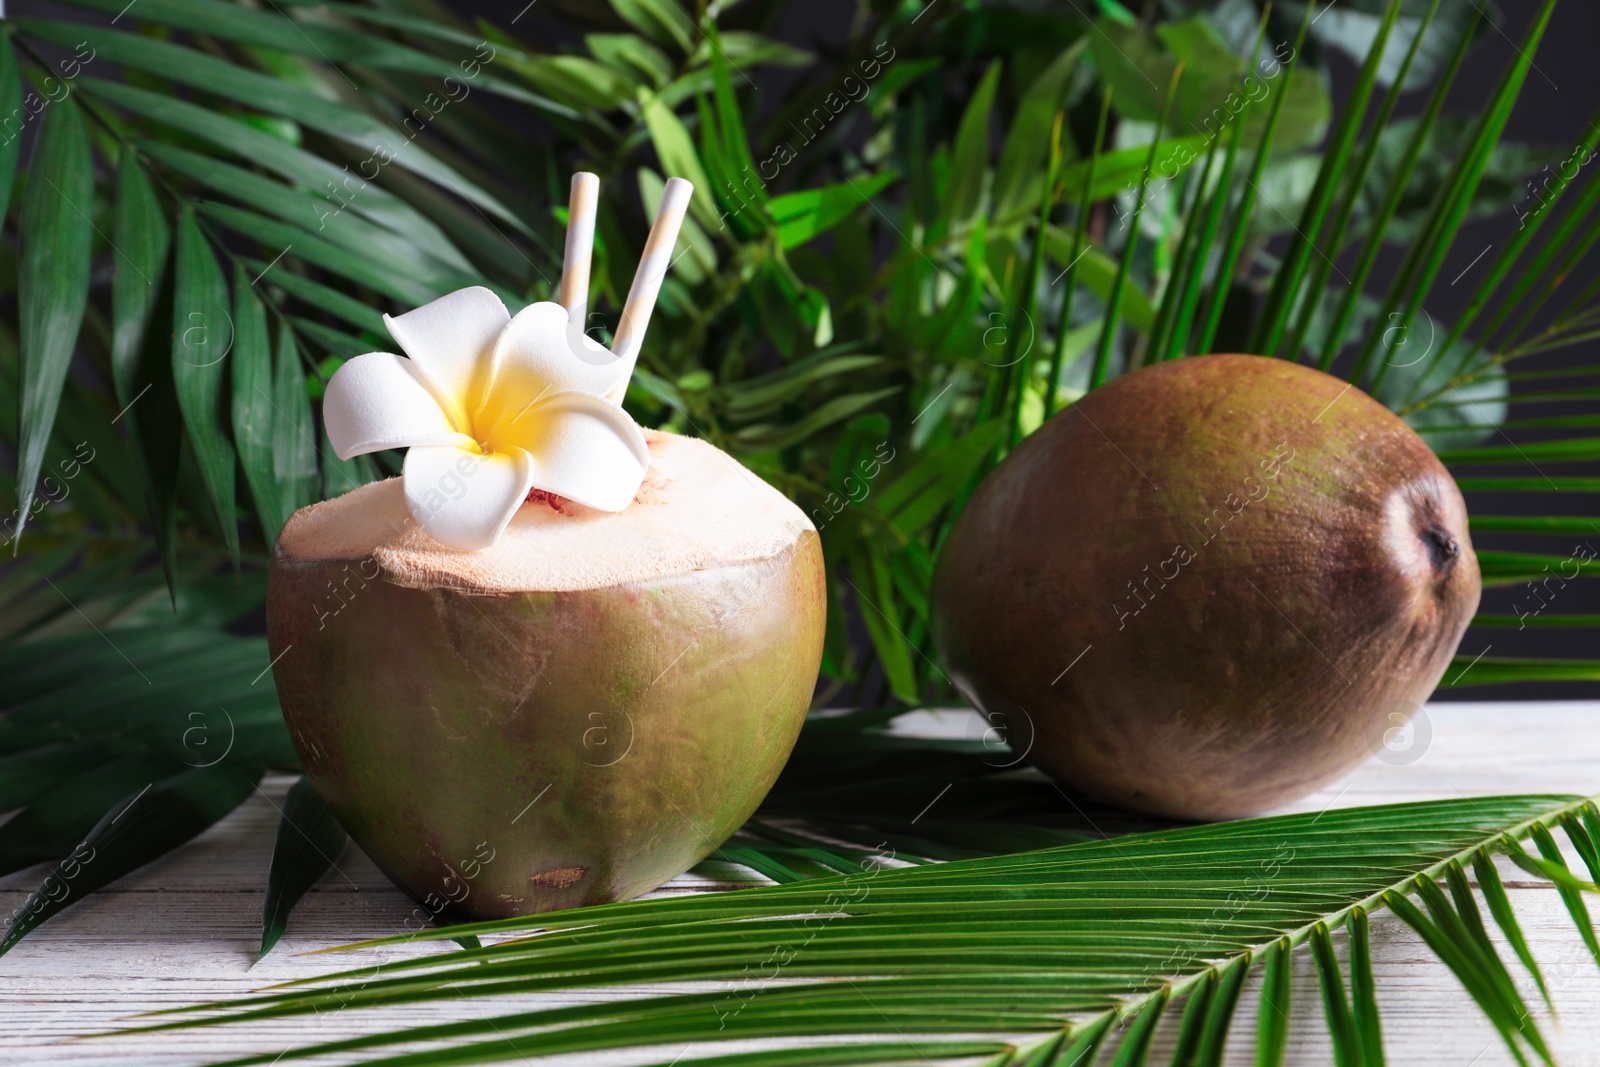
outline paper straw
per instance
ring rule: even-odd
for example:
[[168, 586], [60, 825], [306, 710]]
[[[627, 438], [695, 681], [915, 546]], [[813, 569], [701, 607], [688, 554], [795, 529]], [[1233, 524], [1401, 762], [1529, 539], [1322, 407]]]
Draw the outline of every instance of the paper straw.
[[558, 301], [568, 312], [570, 321], [584, 326], [587, 315], [592, 253], [596, 223], [599, 177], [588, 172], [577, 172], [572, 177], [569, 204], [569, 216], [566, 233], [563, 268]]
[[[613, 340], [612, 350], [618, 358], [632, 363], [637, 357], [661, 286], [671, 262], [673, 251], [693, 190], [692, 183], [674, 176], [666, 182], [658, 211], [648, 237]], [[617, 393], [625, 391], [626, 382]]]

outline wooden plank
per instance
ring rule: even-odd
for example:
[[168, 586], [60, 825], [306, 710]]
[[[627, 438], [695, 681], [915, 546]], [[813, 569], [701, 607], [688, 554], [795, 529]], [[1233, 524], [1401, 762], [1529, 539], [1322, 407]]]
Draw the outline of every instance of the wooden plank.
[[[361, 938], [399, 932], [414, 906], [353, 846], [295, 913], [280, 947], [254, 968], [264, 881], [285, 779], [276, 779], [227, 819], [178, 852], [122, 880], [46, 924], [0, 961], [0, 1063], [178, 1067], [400, 1026], [472, 1017], [465, 1005], [422, 1005], [283, 1021], [268, 1026], [81, 1041], [68, 1039], [114, 1026], [129, 1014], [238, 995], [274, 983], [451, 946], [311, 957], [297, 954]], [[1345, 781], [1293, 805], [1296, 811], [1445, 797], [1600, 791], [1600, 702], [1429, 705], [1425, 739], [1396, 762], [1371, 761]], [[1381, 916], [1373, 924], [1375, 965], [1390, 1063], [1490, 1066], [1515, 1062], [1451, 976], [1406, 927]], [[1600, 970], [1584, 949], [1553, 890], [1503, 864], [1508, 890], [1554, 994], [1560, 1021], [1551, 1021], [1541, 1004], [1537, 1014], [1564, 1065], [1600, 1064]], [[1289, 1063], [1321, 1066], [1333, 1063], [1308, 957], [1297, 960]], [[1256, 983], [1251, 981], [1229, 1042], [1229, 1063], [1251, 1064]], [[669, 1062], [683, 1048], [672, 1046], [614, 1056], [564, 1057], [562, 1064]], [[0, 879], [0, 909], [14, 909], [43, 875], [43, 866]], [[498, 999], [495, 1011], [592, 1001], [590, 994]], [[913, 724], [919, 732], [962, 734], [968, 720], [948, 711]], [[686, 874], [661, 891], [679, 893], [723, 887], [708, 879]], [[1530, 1004], [1538, 1001], [1530, 979], [1518, 975]], [[742, 1042], [726, 1049], [766, 1047], [774, 1044]]]

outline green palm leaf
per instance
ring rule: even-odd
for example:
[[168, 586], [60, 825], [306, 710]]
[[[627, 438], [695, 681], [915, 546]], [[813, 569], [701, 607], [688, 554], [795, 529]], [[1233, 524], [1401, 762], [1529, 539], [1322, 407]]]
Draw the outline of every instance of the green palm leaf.
[[[388, 962], [296, 984], [230, 1004], [182, 1010], [153, 1029], [223, 1025], [366, 1007], [643, 983], [716, 982], [721, 992], [658, 992], [639, 999], [493, 1015], [485, 1003], [467, 1020], [306, 1046], [227, 1062], [239, 1065], [343, 1052], [364, 1063], [469, 1063], [676, 1041], [685, 1045], [755, 1037], [874, 1036], [936, 1061], [967, 1054], [972, 1034], [1036, 1033], [1020, 1047], [1123, 1028], [1117, 1062], [1138, 1062], [1159, 1017], [1183, 1004], [1180, 1039], [1203, 1062], [1215, 1058], [1248, 971], [1265, 965], [1262, 1046], [1271, 1062], [1283, 1041], [1278, 1012], [1287, 1012], [1286, 950], [1304, 945], [1315, 955], [1339, 1061], [1369, 1063], [1378, 1038], [1366, 924], [1385, 905], [1419, 931], [1499, 1027], [1509, 1047], [1547, 1058], [1542, 1041], [1488, 942], [1461, 868], [1531, 835], [1543, 850], [1549, 829], [1592, 808], [1573, 798], [1509, 797], [1351, 809], [1133, 835], [1005, 856], [907, 868], [865, 867], [853, 873], [730, 893], [602, 906], [520, 920], [473, 924], [418, 937], [511, 936], [461, 953]], [[1329, 930], [1351, 925], [1352, 970], [1347, 982], [1332, 954]], [[446, 1051], [406, 1052], [408, 1045], [448, 1038]]]
[[38, 890], [24, 902], [0, 943], [0, 955], [10, 950], [21, 938], [53, 914], [204, 831], [249, 795], [260, 775], [260, 768], [236, 763], [228, 766], [188, 769], [170, 777], [149, 782], [112, 806], [71, 852], [55, 866]]
[[179, 403], [218, 527], [222, 530], [228, 549], [237, 561], [239, 550], [235, 512], [235, 467], [236, 455], [228, 428], [228, 406], [224, 391], [227, 381], [227, 361], [235, 345], [237, 329], [229, 307], [228, 293], [222, 271], [192, 211], [181, 214], [176, 229], [172, 364], [172, 374]]
[[281, 808], [276, 843], [268, 876], [264, 907], [260, 958], [269, 953], [285, 931], [291, 909], [332, 866], [348, 840], [344, 830], [318, 795], [307, 778], [302, 777], [289, 791]]
[[19, 535], [34, 505], [35, 491], [88, 295], [92, 225], [92, 171], [88, 133], [76, 103], [68, 99], [43, 118], [35, 162], [25, 187], [19, 223], [20, 405], [17, 474]]

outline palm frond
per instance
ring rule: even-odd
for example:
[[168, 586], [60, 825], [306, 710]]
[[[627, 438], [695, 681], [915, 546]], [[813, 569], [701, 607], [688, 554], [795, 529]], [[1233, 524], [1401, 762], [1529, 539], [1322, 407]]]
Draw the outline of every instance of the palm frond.
[[[51, 569], [10, 567], [7, 578], [38, 590], [33, 598], [14, 596], [7, 604], [12, 639], [0, 650], [0, 669], [9, 681], [0, 708], [0, 762], [5, 762], [0, 807], [20, 810], [0, 828], [0, 871], [14, 872], [44, 861], [58, 862], [0, 941], [4, 953], [42, 921], [117, 877], [158, 858], [219, 820], [252, 793], [265, 768], [298, 768], [271, 682], [264, 640], [230, 637], [216, 627], [250, 605], [249, 593], [228, 574], [217, 574], [210, 601], [199, 595], [207, 586], [186, 581], [177, 608], [194, 625], [173, 627], [161, 571], [150, 569], [145, 551], [108, 555], [104, 546], [68, 544]], [[264, 569], [243, 571], [264, 597]], [[50, 610], [32, 607], [35, 598]]]
[[[1179, 1013], [1179, 1062], [1215, 1062], [1248, 974], [1265, 966], [1262, 1045], [1269, 1063], [1281, 1061], [1288, 1004], [1286, 956], [1297, 948], [1310, 949], [1322, 984], [1325, 1014], [1340, 1062], [1379, 1063], [1378, 991], [1373, 984], [1368, 927], [1374, 913], [1392, 908], [1454, 972], [1516, 1054], [1549, 1062], [1548, 1048], [1489, 938], [1464, 870], [1491, 868], [1495, 852], [1528, 855], [1517, 842], [1532, 838], [1549, 865], [1561, 863], [1553, 832], [1594, 817], [1593, 802], [1577, 798], [1505, 797], [1350, 809], [1138, 834], [1017, 854], [906, 868], [875, 862], [844, 874], [737, 892], [609, 905], [518, 920], [460, 926], [418, 937], [504, 938], [479, 948], [377, 964], [281, 987], [238, 1002], [177, 1010], [152, 1026], [119, 1031], [119, 1041], [148, 1030], [226, 1025], [399, 1004], [462, 1000], [479, 1004], [471, 1018], [227, 1061], [231, 1066], [343, 1052], [362, 1064], [469, 1063], [675, 1042], [687, 1050], [678, 1063], [719, 1063], [714, 1042], [769, 1037], [801, 1039], [792, 1051], [747, 1055], [748, 1063], [829, 1062], [840, 1046], [805, 1046], [804, 1040], [822, 1032], [938, 1062], [972, 1055], [973, 1037], [992, 1034], [1010, 1063], [1111, 1033], [1121, 1038], [1113, 1063], [1136, 1062], [1162, 1015]], [[600, 989], [618, 981], [656, 986], [659, 992], [582, 1006], [494, 1014], [489, 997], [515, 993]], [[1495, 923], [1516, 930], [1497, 881], [1486, 891]], [[1330, 934], [1348, 928], [1349, 971], [1336, 960]], [[716, 991], [675, 991], [669, 983], [716, 983]], [[1591, 928], [1579, 901], [1572, 916], [1582, 932]], [[447, 1038], [445, 1049], [409, 1051]]]

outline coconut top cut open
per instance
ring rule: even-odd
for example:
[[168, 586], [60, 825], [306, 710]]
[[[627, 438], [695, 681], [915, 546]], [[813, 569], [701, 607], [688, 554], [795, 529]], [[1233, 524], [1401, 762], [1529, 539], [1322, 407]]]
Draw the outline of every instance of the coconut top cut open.
[[645, 429], [651, 463], [635, 500], [621, 511], [603, 512], [567, 500], [538, 498], [523, 504], [494, 545], [477, 551], [448, 548], [431, 538], [411, 518], [400, 478], [373, 483], [294, 513], [280, 534], [277, 551], [286, 562], [373, 559], [391, 582], [410, 587], [445, 587], [480, 593], [555, 592], [594, 589], [769, 558], [792, 549], [803, 532], [814, 529], [800, 507], [706, 441]]

